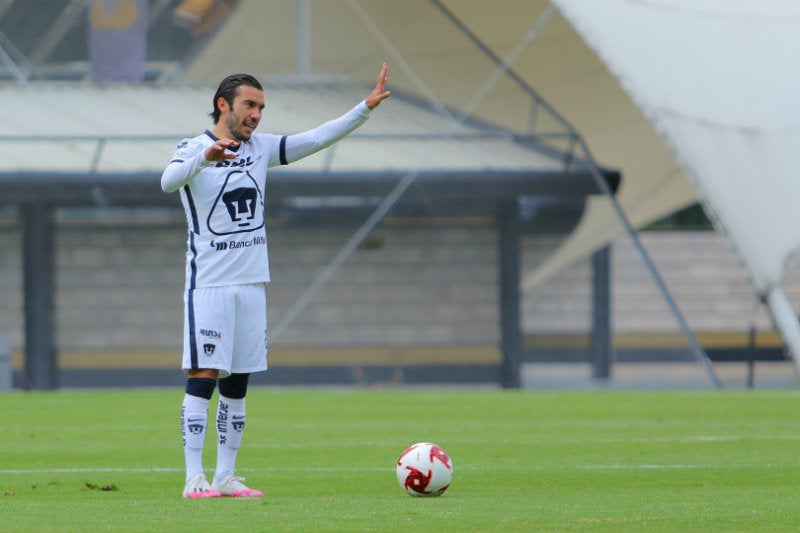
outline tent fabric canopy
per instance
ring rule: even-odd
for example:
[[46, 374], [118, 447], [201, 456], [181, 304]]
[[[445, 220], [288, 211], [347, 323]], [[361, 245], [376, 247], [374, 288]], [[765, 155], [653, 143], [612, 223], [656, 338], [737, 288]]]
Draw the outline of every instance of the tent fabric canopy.
[[800, 6], [795, 2], [768, 0], [756, 3], [721, 0], [670, 0], [639, 2], [611, 0], [601, 3], [572, 0], [552, 0], [601, 59], [675, 153], [691, 177], [702, 202], [720, 232], [726, 235], [749, 275], [756, 293], [767, 302], [777, 326], [800, 365], [800, 330], [796, 314], [780, 286], [800, 250], [800, 211], [796, 206], [800, 193], [797, 171], [800, 166], [800, 108], [796, 105], [800, 76], [795, 66], [795, 51], [800, 43]]
[[794, 53], [800, 22], [800, 5], [775, 0], [750, 5], [717, 0], [632, 3], [618, 0], [597, 4], [570, 0], [554, 0], [609, 68], [688, 169], [706, 207], [739, 252], [759, 293], [782, 281], [787, 263], [800, 245], [800, 213], [795, 202], [800, 196], [800, 182], [795, 177], [800, 164], [800, 153], [795, 148], [800, 140], [800, 110], [796, 104], [800, 76], [796, 74]]

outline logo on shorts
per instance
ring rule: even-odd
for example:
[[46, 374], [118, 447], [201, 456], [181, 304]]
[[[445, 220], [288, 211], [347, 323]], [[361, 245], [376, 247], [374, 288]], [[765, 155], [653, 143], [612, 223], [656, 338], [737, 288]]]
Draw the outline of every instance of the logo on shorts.
[[200, 334], [207, 337], [215, 339], [221, 339], [221, 334], [219, 331], [207, 329], [200, 329]]
[[207, 344], [203, 344], [203, 347], [205, 355], [210, 356], [214, 354], [216, 348], [215, 344], [209, 343], [205, 343]]

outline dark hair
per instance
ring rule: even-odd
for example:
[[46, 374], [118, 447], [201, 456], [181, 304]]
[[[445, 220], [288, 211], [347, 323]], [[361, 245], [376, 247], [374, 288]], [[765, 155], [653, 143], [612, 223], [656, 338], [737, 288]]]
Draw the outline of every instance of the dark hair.
[[215, 125], [220, 117], [220, 111], [217, 106], [217, 101], [221, 96], [232, 106], [239, 87], [243, 85], [250, 86], [259, 90], [263, 91], [262, 85], [255, 77], [248, 74], [234, 74], [226, 77], [221, 81], [215, 94], [212, 101], [213, 111], [209, 114], [213, 119]]

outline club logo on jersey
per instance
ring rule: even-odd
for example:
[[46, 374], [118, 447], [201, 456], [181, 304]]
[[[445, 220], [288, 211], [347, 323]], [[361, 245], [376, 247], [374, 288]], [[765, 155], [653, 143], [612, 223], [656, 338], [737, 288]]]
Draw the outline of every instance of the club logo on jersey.
[[207, 224], [210, 231], [216, 235], [227, 235], [254, 231], [264, 227], [264, 213], [263, 196], [256, 181], [246, 171], [232, 171], [227, 176], [209, 213]]
[[210, 356], [214, 354], [216, 348], [215, 344], [209, 343], [205, 343], [204, 345], [203, 343], [203, 348], [205, 355]]
[[238, 227], [245, 227], [249, 226], [256, 215], [257, 191], [253, 188], [246, 188], [242, 187], [223, 193], [222, 198], [231, 220], [236, 223]]

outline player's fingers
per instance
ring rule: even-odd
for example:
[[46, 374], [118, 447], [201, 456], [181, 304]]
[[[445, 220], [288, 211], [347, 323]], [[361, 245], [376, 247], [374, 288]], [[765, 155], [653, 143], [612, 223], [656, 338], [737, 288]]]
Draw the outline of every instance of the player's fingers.
[[377, 86], [383, 89], [387, 81], [387, 77], [388, 67], [386, 63], [384, 62], [380, 71], [377, 82]]
[[224, 159], [232, 159], [237, 156], [231, 152], [238, 147], [238, 142], [234, 141], [230, 139], [220, 139], [215, 143], [218, 149], [219, 156]]
[[206, 152], [206, 159], [210, 161], [217, 161], [225, 159], [232, 159], [236, 157], [232, 152], [226, 152], [226, 148], [234, 148], [238, 143], [230, 140], [220, 139], [210, 146]]

